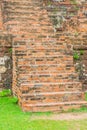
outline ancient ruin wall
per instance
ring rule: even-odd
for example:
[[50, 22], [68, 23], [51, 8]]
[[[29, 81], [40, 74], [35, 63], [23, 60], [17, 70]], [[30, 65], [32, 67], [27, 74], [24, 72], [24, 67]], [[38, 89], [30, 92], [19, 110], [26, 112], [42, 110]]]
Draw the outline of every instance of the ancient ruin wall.
[[9, 35], [6, 31], [5, 29], [4, 31], [3, 19], [2, 8], [2, 4], [0, 0], [0, 90], [5, 89], [11, 88], [12, 84], [12, 44], [11, 46], [12, 42], [11, 42], [12, 40], [11, 35]]
[[[54, 26], [54, 29], [56, 33], [56, 36], [58, 40], [61, 39], [65, 41], [64, 44], [66, 44], [67, 48], [67, 52], [69, 53], [70, 52], [71, 54], [71, 50], [73, 49], [73, 54], [74, 56], [77, 55], [79, 56], [79, 59], [74, 59], [75, 66], [76, 68], [77, 73], [78, 71], [80, 82], [81, 80], [83, 84], [83, 88], [85, 91], [87, 84], [87, 51], [87, 1], [85, 0], [83, 1], [79, 0], [65, 0], [67, 1], [61, 0], [47, 0], [45, 1], [47, 12], [48, 10], [48, 14]], [[73, 48], [71, 49], [69, 48]]]
[[[66, 5], [63, 0], [54, 0], [54, 2], [59, 2], [56, 8], [60, 7], [58, 11], [64, 10], [62, 11], [66, 13], [66, 10], [69, 9], [67, 20], [62, 17], [64, 21], [61, 21], [61, 17], [58, 17], [59, 22], [58, 26], [54, 28], [53, 24], [51, 20], [50, 15], [52, 15], [49, 10], [45, 6], [44, 2], [40, 0], [17, 0], [13, 1], [9, 0], [2, 0], [2, 11], [4, 32], [1, 34], [6, 34], [3, 38], [6, 47], [8, 45], [5, 43], [12, 43], [12, 47], [13, 69], [13, 92], [15, 96], [16, 94], [19, 100], [19, 103], [23, 110], [28, 111], [56, 111], [70, 108], [74, 108], [79, 107], [86, 103], [84, 100], [84, 93], [82, 90], [82, 86], [79, 80], [78, 75], [75, 69], [73, 62], [73, 40], [78, 34], [77, 29], [79, 29], [78, 24], [77, 10], [74, 17], [71, 16], [70, 12], [72, 12], [74, 7], [76, 9], [76, 3], [75, 6], [71, 5], [69, 0], [68, 0]], [[6, 55], [8, 55], [8, 46], [5, 51], [3, 57], [4, 57], [6, 51], [7, 51]], [[49, 7], [53, 8], [50, 3], [49, 2]], [[5, 61], [3, 65], [5, 69]], [[60, 12], [61, 16], [64, 15]], [[5, 74], [6, 71], [2, 73]], [[9, 37], [12, 36], [12, 40], [11, 37]], [[82, 33], [82, 28], [81, 31]], [[81, 37], [81, 32], [80, 35]]]
[[[85, 1], [81, 3], [81, 1], [75, 1], [78, 3], [74, 3], [73, 1], [60, 1], [45, 0], [44, 2], [49, 13], [49, 17], [53, 20], [54, 27], [56, 31], [57, 29], [57, 33], [56, 35], [59, 40], [60, 34], [61, 32], [63, 37], [65, 32], [68, 36], [71, 35], [70, 38], [71, 42], [74, 46], [74, 50], [78, 51], [83, 50], [84, 52], [83, 56], [81, 56], [82, 64], [85, 65], [85, 78], [81, 79], [84, 80], [86, 80], [82, 82], [86, 84], [87, 80], [86, 82], [87, 66], [86, 58], [87, 52], [87, 19], [87, 10], [86, 1]], [[3, 3], [0, 2], [0, 26], [1, 34], [0, 32], [1, 37], [0, 54], [0, 62], [4, 62], [0, 64], [1, 68], [1, 74], [0, 75], [2, 75], [1, 77], [1, 86], [2, 88], [3, 84], [9, 84], [6, 86], [12, 86], [9, 83], [10, 82], [10, 78], [8, 80], [5, 78], [4, 77], [11, 77], [11, 73], [10, 71], [10, 76], [8, 76], [9, 74], [9, 72], [12, 67], [9, 68], [9, 71], [7, 71], [8, 75], [3, 71], [8, 70], [7, 67], [8, 66], [12, 66], [11, 60], [12, 46], [11, 40], [12, 40], [10, 35], [10, 38], [6, 33], [3, 34], [4, 31], [5, 33], [3, 20], [4, 15], [3, 13], [4, 11], [3, 7]], [[7, 43], [2, 45], [2, 43], [4, 43], [3, 39], [8, 39], [8, 36], [10, 40], [8, 40], [8, 45]], [[9, 58], [9, 64], [11, 65], [6, 65], [7, 63], [6, 57], [8, 60]], [[67, 37], [66, 39], [66, 43], [69, 48], [69, 45], [67, 43]], [[5, 68], [1, 66], [6, 66], [6, 68]], [[55, 8], [54, 4], [55, 6], [56, 4], [56, 10]], [[2, 70], [2, 68], [3, 68], [5, 69]], [[4, 75], [5, 73], [5, 76], [2, 76]], [[8, 83], [4, 83], [7, 82], [9, 82]], [[4, 36], [7, 35], [6, 37]], [[77, 62], [79, 62], [78, 60]], [[7, 46], [9, 47], [6, 47]]]

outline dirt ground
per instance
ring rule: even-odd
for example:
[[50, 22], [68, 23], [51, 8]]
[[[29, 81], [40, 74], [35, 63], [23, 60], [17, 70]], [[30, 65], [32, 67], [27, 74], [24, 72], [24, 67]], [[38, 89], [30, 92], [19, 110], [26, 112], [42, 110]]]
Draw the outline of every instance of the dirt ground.
[[45, 115], [38, 116], [34, 115], [32, 115], [31, 120], [42, 119], [55, 120], [74, 120], [87, 119], [87, 113], [65, 113], [61, 114], [57, 114]]

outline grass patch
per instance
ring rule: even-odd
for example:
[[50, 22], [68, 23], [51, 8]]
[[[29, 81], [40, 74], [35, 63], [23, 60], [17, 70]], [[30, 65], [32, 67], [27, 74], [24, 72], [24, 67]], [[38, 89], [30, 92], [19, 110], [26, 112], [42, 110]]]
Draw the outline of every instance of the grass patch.
[[29, 113], [23, 112], [22, 112], [19, 106], [14, 102], [12, 97], [0, 97], [0, 130], [86, 130], [87, 128], [87, 119], [83, 120], [75, 121], [60, 121], [44, 120], [31, 120], [32, 115], [36, 115], [40, 116], [41, 114], [41, 116], [45, 114], [49, 116], [51, 115], [49, 114], [53, 114], [49, 112], [45, 113], [33, 113], [27, 112]]
[[9, 89], [5, 89], [1, 91], [0, 92], [0, 97], [8, 96], [11, 95], [11, 90]]
[[75, 112], [73, 113], [78, 112], [87, 112], [87, 107], [85, 106], [80, 107], [82, 108], [74, 109], [70, 109], [66, 112], [70, 113], [68, 112]]

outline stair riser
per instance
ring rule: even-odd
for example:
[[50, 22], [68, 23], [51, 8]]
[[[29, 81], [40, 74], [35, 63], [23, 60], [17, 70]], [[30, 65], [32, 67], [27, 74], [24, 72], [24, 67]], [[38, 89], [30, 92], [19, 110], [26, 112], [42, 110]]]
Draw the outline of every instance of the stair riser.
[[[26, 84], [39, 83], [44, 83], [42, 82], [47, 83], [52, 83], [50, 82], [55, 83], [59, 83], [66, 82], [64, 83], [72, 82], [72, 81], [72, 80], [68, 79], [64, 79], [60, 78], [62, 79], [49, 78], [46, 79], [45, 77], [44, 79], [42, 78], [43, 79], [37, 78], [39, 79], [31, 78], [28, 80], [23, 79], [21, 80], [19, 79], [21, 84]], [[77, 81], [79, 80], [75, 79], [77, 80], [74, 79], [73, 81]]]
[[30, 94], [34, 93], [49, 92], [54, 92], [67, 91], [67, 92], [70, 91], [77, 91], [75, 90], [80, 91], [82, 91], [82, 85], [78, 83], [76, 84], [54, 84], [56, 83], [52, 84], [51, 83], [49, 84], [43, 84], [39, 83], [41, 84], [33, 84], [28, 86], [24, 85], [21, 87], [20, 88], [21, 94]]
[[79, 101], [83, 100], [84, 96], [83, 93], [70, 93], [64, 94], [66, 93], [58, 94], [51, 94], [47, 93], [49, 94], [39, 95], [35, 96], [31, 94], [30, 96], [28, 95], [24, 95], [26, 96], [22, 95], [22, 99], [23, 101], [21, 102], [26, 102], [28, 104], [37, 104], [38, 102], [41, 103], [47, 103], [58, 102], [62, 102], [75, 101]]
[[[50, 66], [53, 67], [54, 67], [54, 72], [56, 67], [57, 69], [59, 67], [60, 68], [61, 66], [61, 69], [66, 68], [66, 69], [69, 68], [73, 69], [74, 67], [73, 68], [73, 63], [69, 63], [68, 67], [67, 65], [66, 67], [66, 63], [70, 62], [68, 61], [64, 61], [63, 64], [59, 64], [61, 63], [61, 59], [59, 59], [59, 58], [54, 56], [54, 57], [49, 58], [51, 57], [47, 58], [48, 57], [40, 57], [36, 58], [32, 59], [34, 58], [28, 59], [23, 60], [25, 59], [22, 60], [21, 58], [18, 62], [20, 66], [21, 66], [25, 64], [26, 65], [33, 65], [31, 66], [30, 67], [34, 66], [37, 67], [43, 66], [46, 67]], [[23, 46], [23, 48], [24, 48], [24, 47]], [[32, 53], [32, 52], [31, 51], [31, 53]], [[49, 55], [49, 54], [48, 53], [48, 55]], [[47, 65], [48, 66], [46, 66], [46, 65]], [[52, 71], [53, 71], [53, 70], [52, 69]]]
[[[74, 67], [63, 67], [65, 66], [61, 67], [63, 66], [59, 67], [61, 66], [51, 65], [47, 65], [49, 66], [43, 65], [35, 65], [35, 66], [33, 65], [31, 64], [36, 62], [34, 61], [30, 61], [32, 62], [26, 61], [28, 62], [24, 61], [26, 62], [20, 62], [19, 65], [19, 72], [20, 72], [24, 73], [29, 74], [30, 71], [32, 75], [33, 74], [39, 74], [37, 75], [52, 73], [57, 73], [58, 75], [58, 71], [61, 73], [65, 73], [63, 72], [67, 73], [65, 72], [70, 73], [68, 72], [72, 73], [71, 72], [73, 73], [74, 71]], [[28, 66], [26, 65], [30, 64], [33, 66]], [[24, 65], [24, 66], [21, 65], [25, 64]], [[27, 71], [26, 69], [27, 67]]]
[[87, 107], [87, 104], [83, 104], [75, 105], [77, 104], [73, 105], [75, 104], [71, 105], [66, 105], [52, 106], [43, 106], [39, 107], [41, 106], [37, 107], [32, 107], [26, 106], [26, 104], [22, 106], [23, 111], [37, 112], [50, 112], [48, 111], [53, 112], [61, 112], [70, 110], [74, 109], [78, 109], [82, 107], [83, 105]]
[[31, 84], [30, 83], [32, 84], [33, 83], [51, 83], [51, 82], [55, 83], [66, 82], [70, 82], [75, 81], [73, 82], [78, 81], [78, 79], [77, 74], [66, 74], [68, 73], [57, 75], [59, 74], [50, 74], [48, 71], [48, 74], [43, 75], [45, 74], [38, 75], [40, 74], [26, 74], [28, 75], [24, 74], [20, 74], [19, 77], [20, 84], [21, 83], [26, 84], [27, 83]]

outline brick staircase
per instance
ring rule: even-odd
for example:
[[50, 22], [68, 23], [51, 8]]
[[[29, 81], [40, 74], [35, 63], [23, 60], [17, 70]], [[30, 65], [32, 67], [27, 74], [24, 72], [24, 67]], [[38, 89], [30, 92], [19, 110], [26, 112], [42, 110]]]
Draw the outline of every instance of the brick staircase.
[[28, 0], [30, 1], [24, 0], [15, 0], [14, 2], [10, 0], [3, 0], [3, 8], [2, 13], [3, 11], [3, 16], [4, 26], [8, 33], [13, 35], [13, 71], [13, 93], [18, 96], [20, 105], [24, 111], [35, 111], [33, 112], [42, 111], [59, 111], [66, 110], [70, 108], [78, 108], [84, 105], [87, 105], [87, 103], [84, 99], [84, 93], [82, 90], [82, 86], [75, 71], [75, 69], [73, 63], [73, 56], [69, 53], [65, 52], [67, 51], [67, 47], [63, 40], [58, 40], [54, 31], [53, 25], [44, 6], [43, 2], [40, 0]]
[[[78, 65], [76, 66], [80, 66], [81, 70], [78, 71], [79, 78], [82, 83], [83, 89], [85, 91], [87, 91], [87, 62], [86, 58], [87, 52], [87, 13], [86, 15], [87, 9], [87, 2], [86, 0], [82, 1], [76, 1], [77, 4], [73, 3], [73, 0], [71, 3], [69, 0], [67, 4], [67, 1], [61, 2], [54, 0], [53, 1], [51, 0], [50, 4], [47, 4], [46, 2], [46, 8], [48, 12], [48, 14], [52, 22], [55, 29], [57, 39], [60, 40], [66, 41], [66, 45], [68, 53], [70, 52], [70, 47], [68, 48], [68, 42], [70, 46], [70, 41], [72, 46], [73, 44], [73, 51], [76, 52], [80, 53], [81, 49], [83, 51], [83, 55], [80, 56], [80, 60], [75, 61], [75, 62], [73, 63]], [[75, 20], [73, 23], [74, 18]], [[75, 67], [77, 68], [79, 67]], [[79, 24], [76, 24], [77, 23]]]

